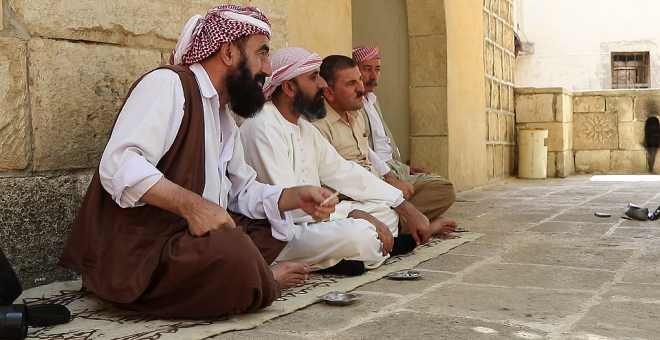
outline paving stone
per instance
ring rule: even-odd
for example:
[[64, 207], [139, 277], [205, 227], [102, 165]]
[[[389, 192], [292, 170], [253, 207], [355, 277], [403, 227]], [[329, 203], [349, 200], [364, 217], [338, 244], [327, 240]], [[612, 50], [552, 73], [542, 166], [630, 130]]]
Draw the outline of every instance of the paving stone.
[[615, 273], [602, 270], [589, 270], [556, 266], [545, 266], [510, 264], [487, 264], [471, 272], [463, 277], [462, 281], [466, 283], [474, 283], [513, 287], [531, 287], [561, 289], [569, 289], [592, 290], [599, 288], [604, 283], [613, 279]]
[[640, 283], [617, 283], [612, 286], [604, 293], [600, 295], [605, 298], [622, 297], [638, 299], [658, 300], [659, 296], [658, 292], [660, 292], [660, 283], [655, 284], [649, 283], [650, 284]]
[[486, 257], [461, 255], [455, 254], [443, 254], [442, 256], [423, 262], [414, 269], [441, 271], [456, 273], [461, 271], [477, 262], [481, 261]]
[[[310, 331], [321, 332], [330, 331], [345, 327], [355, 318], [362, 318], [374, 313], [395, 302], [395, 298], [385, 295], [363, 294], [363, 296], [351, 305], [343, 306], [335, 306], [320, 302], [300, 310], [285, 318], [279, 318], [261, 326], [261, 331], [289, 331], [306, 332]], [[322, 324], [317, 320], [323, 320]]]
[[660, 228], [656, 227], [619, 227], [611, 234], [614, 236], [622, 236], [636, 238], [656, 238], [660, 237]]
[[470, 243], [462, 245], [459, 247], [450, 250], [449, 254], [465, 255], [484, 256], [496, 256], [504, 252], [506, 248], [502, 245], [485, 244], [481, 244], [470, 242]]
[[489, 287], [485, 287], [463, 284], [444, 286], [440, 289], [426, 294], [419, 298], [406, 303], [403, 307], [412, 309], [421, 312], [429, 312], [443, 315], [462, 316], [493, 320], [518, 320], [526, 322], [552, 323], [560, 321], [564, 317], [579, 312], [581, 304], [590, 298], [591, 293], [581, 292], [559, 291], [547, 289], [536, 289]]
[[555, 234], [535, 233], [529, 240], [529, 242], [540, 243], [544, 243], [552, 247], [558, 246], [565, 247], [617, 247], [621, 249], [639, 249], [644, 247], [648, 244], [649, 240], [647, 239], [623, 238], [619, 236], [609, 235], [594, 237], [584, 237], [580, 235], [570, 234]]
[[540, 339], [545, 338], [547, 332], [531, 329], [526, 327], [505, 325], [501, 323], [478, 320], [467, 318], [447, 317], [407, 312], [399, 312], [379, 318], [341, 332], [330, 339], [411, 339], [468, 339], [474, 340], [509, 339]]
[[620, 269], [626, 261], [633, 254], [633, 250], [629, 249], [613, 249], [598, 247], [587, 248], [583, 247], [579, 248], [571, 247], [549, 247], [545, 244], [532, 244], [522, 247], [517, 247], [503, 254], [503, 261], [511, 263], [554, 265], [594, 269], [601, 269], [613, 271]]
[[585, 237], [602, 236], [610, 229], [613, 224], [603, 223], [566, 222], [548, 221], [527, 230], [531, 232], [546, 233], [569, 233]]
[[658, 335], [658, 315], [660, 315], [660, 304], [654, 303], [624, 302], [605, 302], [590, 309], [583, 319], [574, 326], [573, 330], [584, 331], [590, 332], [597, 335], [616, 338], [624, 338], [629, 339], [636, 338], [657, 339]]
[[264, 326], [259, 326], [256, 328], [251, 330], [230, 332], [211, 337], [206, 339], [223, 340], [272, 340], [303, 339], [307, 338], [303, 335], [299, 335], [288, 332], [284, 334], [273, 333], [261, 331]]
[[[432, 271], [421, 271], [422, 277], [414, 280], [396, 280], [385, 278], [367, 284], [358, 288], [356, 291], [370, 291], [404, 295], [417, 294], [437, 284], [454, 278], [455, 276], [451, 274], [431, 272]], [[442, 258], [443, 256], [438, 257]]]
[[[623, 278], [622, 281], [625, 282], [641, 284], [644, 283], [656, 284], [660, 284], [660, 265], [656, 262], [644, 262], [635, 264], [634, 268], [630, 269]], [[656, 300], [658, 297], [656, 294]]]

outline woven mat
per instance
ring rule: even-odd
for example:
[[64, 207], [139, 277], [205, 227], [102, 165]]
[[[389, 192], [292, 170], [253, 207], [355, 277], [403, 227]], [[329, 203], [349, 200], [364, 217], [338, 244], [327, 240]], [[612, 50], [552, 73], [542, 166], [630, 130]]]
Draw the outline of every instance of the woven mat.
[[201, 320], [169, 319], [158, 318], [134, 312], [122, 311], [91, 293], [80, 291], [81, 281], [60, 282], [38, 287], [25, 291], [18, 301], [24, 298], [28, 305], [40, 303], [57, 303], [66, 305], [71, 310], [72, 322], [50, 327], [29, 328], [28, 339], [92, 340], [101, 339], [124, 340], [137, 340], [202, 339], [228, 331], [249, 329], [257, 326], [270, 319], [290, 313], [319, 301], [317, 297], [331, 291], [349, 291], [367, 283], [383, 278], [389, 272], [413, 268], [421, 262], [434, 258], [464, 243], [475, 240], [484, 235], [472, 233], [461, 233], [460, 235], [441, 238], [434, 238], [427, 244], [419, 247], [409, 254], [388, 259], [385, 264], [358, 277], [350, 277], [326, 274], [311, 274], [303, 286], [287, 289], [282, 292], [282, 297], [266, 308], [253, 313]]

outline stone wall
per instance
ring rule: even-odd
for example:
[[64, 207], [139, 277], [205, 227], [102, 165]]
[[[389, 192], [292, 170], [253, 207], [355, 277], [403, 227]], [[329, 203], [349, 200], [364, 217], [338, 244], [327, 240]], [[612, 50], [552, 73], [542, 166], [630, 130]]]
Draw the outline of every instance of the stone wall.
[[[187, 2], [172, 0], [132, 1], [122, 0], [103, 2], [89, 0], [3, 0], [0, 4], [0, 131], [0, 244], [17, 271], [25, 288], [54, 281], [73, 278], [73, 273], [55, 266], [94, 169], [99, 160], [118, 110], [133, 82], [142, 74], [165, 63], [182, 27], [193, 14], [205, 14], [208, 9], [218, 5], [218, 1], [202, 0]], [[272, 48], [286, 46], [292, 38], [298, 46], [313, 45], [331, 32], [336, 39], [324, 45], [328, 52], [351, 53], [350, 0], [338, 0], [320, 7], [298, 0], [227, 0], [222, 3], [257, 6], [267, 14], [273, 26]], [[330, 13], [337, 14], [320, 25], [313, 25], [309, 18], [310, 13], [320, 16]], [[298, 25], [288, 34], [294, 22]]]
[[515, 172], [515, 121], [514, 108], [515, 104], [513, 76], [514, 50], [514, 9], [512, 0], [484, 0], [483, 22], [484, 28], [485, 89], [487, 133], [486, 137], [489, 181], [493, 181], [507, 177]]
[[543, 128], [549, 131], [548, 142], [548, 177], [565, 177], [575, 173], [641, 174], [660, 171], [657, 165], [652, 171], [649, 164], [655, 160], [654, 150], [646, 148], [645, 135], [645, 124], [649, 117], [660, 118], [660, 90], [618, 90], [573, 92], [560, 88], [518, 88], [516, 92], [516, 108], [517, 128]]

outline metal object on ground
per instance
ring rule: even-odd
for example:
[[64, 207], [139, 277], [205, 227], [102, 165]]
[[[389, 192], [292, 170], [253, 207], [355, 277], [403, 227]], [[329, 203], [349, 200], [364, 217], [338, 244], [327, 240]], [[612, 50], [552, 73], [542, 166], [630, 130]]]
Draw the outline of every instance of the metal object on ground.
[[392, 272], [387, 274], [387, 277], [393, 279], [416, 279], [422, 276], [420, 272], [419, 271], [411, 270], [400, 270], [402, 271], [398, 271]]
[[341, 292], [333, 291], [318, 297], [323, 300], [327, 303], [333, 305], [347, 305], [351, 304], [363, 294], [355, 293]]

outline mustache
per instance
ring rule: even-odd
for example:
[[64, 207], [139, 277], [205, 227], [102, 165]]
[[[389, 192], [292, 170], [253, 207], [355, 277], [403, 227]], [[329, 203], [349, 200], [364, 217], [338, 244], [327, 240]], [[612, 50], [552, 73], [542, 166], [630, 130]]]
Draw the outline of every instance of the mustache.
[[378, 85], [378, 81], [374, 79], [371, 79], [364, 83], [364, 85], [370, 86], [372, 85], [376, 86]]
[[262, 72], [258, 72], [254, 77], [255, 82], [261, 83], [262, 85], [265, 83], [267, 76], [265, 73]]
[[358, 91], [357, 94], [356, 98], [362, 98], [364, 96], [364, 92], [362, 91]]

